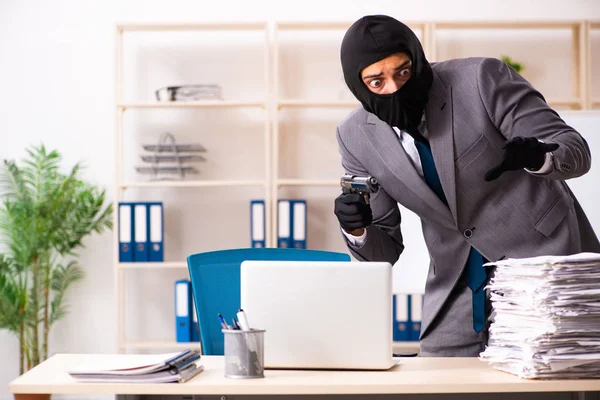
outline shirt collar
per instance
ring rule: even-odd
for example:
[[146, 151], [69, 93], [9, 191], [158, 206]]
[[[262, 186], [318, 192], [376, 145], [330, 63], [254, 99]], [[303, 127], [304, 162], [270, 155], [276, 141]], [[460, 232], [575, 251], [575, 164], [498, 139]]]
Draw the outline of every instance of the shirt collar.
[[[422, 134], [426, 137], [427, 137], [426, 132], [425, 134], [426, 120], [426, 116], [424, 111], [421, 119], [421, 123], [419, 127], [420, 130]], [[396, 132], [400, 139], [400, 140], [404, 140], [406, 139], [405, 134], [406, 132], [396, 127], [392, 127], [395, 132]]]

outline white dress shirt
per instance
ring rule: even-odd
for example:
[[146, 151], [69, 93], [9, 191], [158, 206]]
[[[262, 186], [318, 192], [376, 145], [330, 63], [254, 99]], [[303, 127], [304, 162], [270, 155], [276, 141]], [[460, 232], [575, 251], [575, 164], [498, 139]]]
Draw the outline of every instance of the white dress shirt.
[[[423, 178], [423, 171], [420, 157], [413, 139], [407, 132], [401, 130], [394, 126], [393, 129], [397, 134], [404, 151], [408, 156], [419, 175]], [[355, 236], [342, 229], [342, 232], [346, 237], [351, 245], [355, 247], [361, 247], [366, 242], [367, 236], [367, 232], [366, 228], [361, 236]], [[551, 172], [553, 169], [553, 157], [552, 153], [546, 153], [544, 165], [538, 171], [525, 170], [533, 174], [538, 174], [542, 175]], [[422, 135], [426, 138], [428, 138], [428, 132], [425, 117], [424, 113], [419, 130]]]

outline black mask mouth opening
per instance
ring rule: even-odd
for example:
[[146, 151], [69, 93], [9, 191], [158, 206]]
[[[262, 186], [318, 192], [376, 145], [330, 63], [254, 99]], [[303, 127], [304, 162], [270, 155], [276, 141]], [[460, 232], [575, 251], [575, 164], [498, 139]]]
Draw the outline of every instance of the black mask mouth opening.
[[[412, 134], [419, 127], [428, 98], [428, 94], [432, 84], [433, 78], [431, 67], [425, 56], [420, 42], [414, 33], [409, 27], [392, 17], [381, 15], [373, 15], [361, 18], [350, 27], [344, 36], [341, 47], [341, 63], [345, 81], [350, 90], [367, 111], [373, 113], [380, 119], [390, 125], [406, 131]], [[412, 62], [412, 75], [401, 88], [390, 94], [378, 94], [371, 91], [362, 80], [361, 71], [368, 66], [396, 53], [406, 53]]]

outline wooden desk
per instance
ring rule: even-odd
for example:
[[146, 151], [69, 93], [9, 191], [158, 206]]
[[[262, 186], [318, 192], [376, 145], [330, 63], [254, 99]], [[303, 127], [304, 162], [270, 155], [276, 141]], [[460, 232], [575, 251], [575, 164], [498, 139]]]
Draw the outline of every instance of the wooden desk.
[[57, 354], [10, 383], [9, 389], [17, 399], [38, 399], [40, 394], [88, 394], [221, 395], [272, 395], [357, 394], [494, 393], [525, 392], [573, 392], [600, 391], [600, 380], [551, 380], [541, 381], [520, 379], [515, 376], [495, 370], [486, 363], [475, 358], [406, 358], [389, 371], [326, 371], [304, 370], [266, 370], [264, 379], [237, 380], [224, 377], [223, 357], [217, 356], [202, 356], [205, 370], [189, 382], [182, 384], [118, 384], [77, 383], [65, 372], [71, 367], [78, 365], [91, 358], [106, 359], [113, 355]]

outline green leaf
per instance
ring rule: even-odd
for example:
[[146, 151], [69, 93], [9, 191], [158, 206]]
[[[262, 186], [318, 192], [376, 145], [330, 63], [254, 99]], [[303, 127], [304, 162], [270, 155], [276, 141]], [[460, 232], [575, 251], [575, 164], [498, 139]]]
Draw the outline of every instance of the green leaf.
[[525, 69], [524, 64], [514, 61], [508, 56], [505, 55], [501, 57], [501, 60], [512, 68], [518, 73], [522, 72]]
[[26, 318], [28, 302], [27, 292], [27, 281], [22, 281], [23, 276], [14, 265], [13, 261], [9, 259], [4, 255], [0, 254], [0, 329], [6, 329], [16, 334], [18, 333], [20, 325]]
[[83, 246], [84, 239], [93, 232], [100, 233], [112, 228], [113, 207], [106, 199], [106, 191], [81, 179], [82, 163], [77, 163], [70, 169], [61, 169], [62, 157], [58, 151], [48, 149], [42, 144], [26, 148], [26, 157], [21, 161], [5, 160], [0, 166], [0, 243], [6, 254], [0, 256], [0, 329], [6, 329], [17, 334], [22, 323], [27, 327], [25, 341], [30, 344], [38, 342], [39, 325], [45, 321], [44, 302], [46, 298], [50, 301], [48, 323], [54, 323], [67, 313], [65, 296], [69, 287], [83, 278], [83, 269], [76, 263], [77, 249]]
[[58, 265], [53, 270], [51, 274], [51, 288], [54, 293], [54, 297], [51, 304], [50, 321], [50, 325], [65, 316], [68, 310], [67, 306], [63, 302], [66, 291], [72, 284], [84, 278], [84, 274], [83, 271], [75, 261], [71, 261], [66, 266]]

